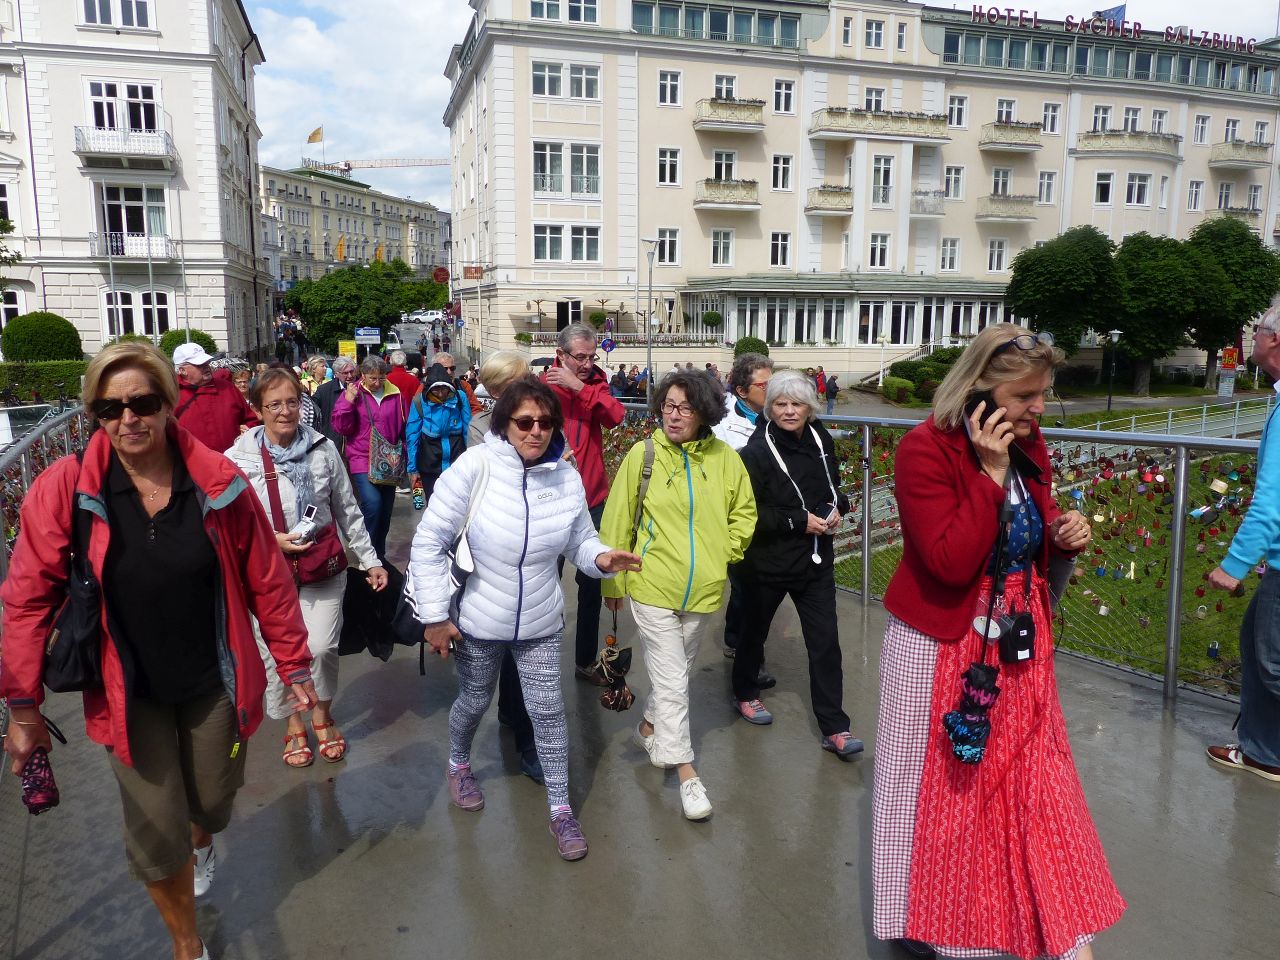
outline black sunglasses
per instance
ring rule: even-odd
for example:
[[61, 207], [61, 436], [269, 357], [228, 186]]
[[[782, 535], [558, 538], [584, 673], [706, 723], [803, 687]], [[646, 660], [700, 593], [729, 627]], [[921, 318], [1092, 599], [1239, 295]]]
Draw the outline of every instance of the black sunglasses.
[[553, 429], [555, 425], [552, 417], [532, 417], [526, 416], [524, 417], [514, 418], [510, 421], [522, 432], [530, 432], [535, 424], [545, 431]]
[[1022, 334], [1014, 337], [997, 347], [992, 353], [992, 358], [1015, 346], [1019, 349], [1025, 351], [1033, 350], [1040, 346], [1052, 347], [1054, 343], [1054, 336], [1049, 331], [1042, 331], [1036, 334]]
[[164, 400], [159, 394], [149, 393], [134, 397], [128, 400], [102, 399], [94, 401], [91, 405], [91, 411], [98, 421], [115, 421], [122, 417], [126, 409], [131, 410], [136, 416], [143, 417], [155, 414], [163, 407]]

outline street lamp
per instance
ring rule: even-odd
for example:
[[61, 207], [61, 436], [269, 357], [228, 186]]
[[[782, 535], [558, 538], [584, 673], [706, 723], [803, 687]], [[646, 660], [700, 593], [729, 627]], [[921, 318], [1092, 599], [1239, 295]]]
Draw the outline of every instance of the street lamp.
[[883, 387], [884, 373], [885, 349], [889, 341], [889, 337], [885, 333], [881, 333], [875, 340], [880, 346], [880, 365], [878, 381], [878, 386]]
[[652, 319], [653, 299], [653, 270], [656, 254], [657, 239], [641, 238], [641, 242], [649, 245], [646, 254], [648, 265], [648, 304], [646, 310], [646, 351], [648, 374], [646, 381], [646, 399], [651, 401], [653, 394], [654, 373], [652, 355], [652, 337], [653, 323]]
[[1118, 351], [1117, 345], [1121, 335], [1122, 331], [1114, 329], [1107, 332], [1112, 346], [1111, 353], [1111, 361], [1108, 388], [1107, 412], [1111, 412], [1112, 408], [1112, 400], [1116, 362], [1116, 355]]

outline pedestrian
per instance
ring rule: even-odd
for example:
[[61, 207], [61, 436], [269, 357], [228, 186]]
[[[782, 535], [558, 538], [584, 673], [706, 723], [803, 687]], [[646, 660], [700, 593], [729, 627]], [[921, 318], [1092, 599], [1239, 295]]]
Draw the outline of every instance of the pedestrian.
[[[1053, 632], [1045, 581], [1050, 555], [1073, 556], [1091, 541], [1090, 526], [1076, 510], [1061, 514], [1054, 500], [1049, 456], [1037, 423], [1054, 373], [1065, 360], [1047, 334], [1033, 335], [1013, 324], [996, 324], [977, 334], [937, 388], [932, 417], [906, 434], [897, 448], [896, 492], [903, 533], [903, 556], [884, 597], [888, 620], [881, 657], [880, 716], [876, 739], [873, 805], [874, 935], [901, 941], [916, 955], [1003, 955], [1091, 959], [1090, 940], [1118, 920], [1126, 905], [1115, 887], [1074, 766], [1054, 675]], [[999, 613], [1018, 618], [998, 644], [986, 632]]]
[[814, 375], [814, 383], [819, 400], [825, 400], [827, 387], [827, 378], [823, 367], [819, 364]]
[[837, 375], [834, 374], [826, 378], [826, 414], [829, 416], [833, 415], [840, 391]]
[[[631, 597], [631, 609], [642, 639], [642, 651], [651, 686], [634, 738], [655, 767], [677, 769], [682, 812], [690, 820], [706, 819], [713, 808], [695, 766], [689, 716], [689, 683], [699, 644], [711, 616], [721, 605], [728, 565], [741, 560], [757, 521], [750, 481], [739, 455], [710, 432], [725, 414], [721, 391], [705, 374], [680, 372], [668, 375], [655, 389], [651, 411], [661, 418], [661, 429], [627, 451], [603, 513], [602, 536], [605, 542], [633, 548], [643, 559], [643, 569], [606, 582], [602, 587], [610, 611], [619, 612], [624, 595]], [[651, 469], [649, 484], [642, 480], [647, 460]]]
[[68, 559], [76, 539], [83, 537], [85, 557], [101, 590], [100, 662], [103, 686], [83, 693], [87, 735], [104, 747], [122, 799], [125, 848], [131, 876], [143, 882], [171, 937], [173, 958], [209, 958], [198, 930], [194, 898], [207, 894], [217, 865], [213, 837], [228, 825], [236, 792], [242, 786], [248, 739], [261, 723], [266, 678], [250, 621], [256, 618], [296, 710], [315, 704], [304, 625], [287, 565], [252, 493], [233, 464], [186, 431], [172, 416], [180, 395], [168, 359], [149, 343], [127, 342], [107, 346], [89, 362], [82, 391], [86, 413], [99, 425], [82, 454], [63, 457], [38, 477], [22, 502], [20, 532], [2, 588], [4, 645], [0, 646], [0, 694], [7, 698], [11, 724], [3, 744], [17, 775], [37, 748], [52, 749], [40, 707], [48, 628], [68, 597]]
[[[298, 560], [319, 547], [317, 535], [302, 543], [292, 531], [308, 507], [314, 508], [314, 522], [320, 531], [335, 525], [343, 543], [365, 574], [375, 593], [385, 588], [388, 576], [372, 546], [342, 456], [325, 436], [299, 421], [303, 393], [298, 381], [282, 369], [268, 372], [255, 387], [251, 402], [264, 424], [244, 432], [226, 454], [246, 476], [275, 529], [275, 538], [286, 561]], [[342, 627], [342, 604], [348, 576], [336, 563], [332, 575], [314, 582], [299, 582], [298, 594], [308, 639], [316, 697], [310, 716], [320, 756], [330, 764], [345, 757], [348, 745], [330, 713], [338, 680], [338, 642]], [[290, 767], [308, 767], [314, 760], [302, 714], [289, 708], [285, 687], [275, 678], [276, 664], [270, 650], [259, 636], [258, 647], [267, 671], [266, 712], [271, 718], [288, 720], [282, 761]]]
[[211, 357], [198, 343], [189, 342], [178, 345], [173, 354], [173, 363], [178, 375], [180, 398], [173, 413], [174, 418], [198, 440], [219, 453], [229, 447], [243, 430], [254, 423], [256, 419], [245, 398], [229, 379], [214, 376]]
[[432, 346], [433, 354], [441, 352], [441, 340], [438, 334], [433, 334], [432, 339]]
[[[610, 487], [604, 460], [603, 430], [619, 426], [625, 414], [621, 403], [611, 395], [604, 373], [597, 366], [597, 331], [591, 326], [576, 322], [559, 331], [554, 363], [541, 377], [552, 389], [564, 414], [566, 439], [582, 478], [592, 523], [598, 530]], [[598, 655], [601, 600], [600, 580], [590, 570], [580, 571], [574, 576], [578, 588], [574, 646], [575, 674], [580, 679], [593, 682], [594, 675], [590, 668]]]
[[386, 380], [388, 365], [379, 357], [370, 354], [361, 363], [359, 380], [353, 380], [337, 398], [331, 416], [332, 428], [346, 438], [344, 453], [364, 519], [375, 551], [379, 558], [386, 559], [386, 545], [398, 479], [378, 478], [378, 464], [370, 462], [375, 447], [382, 446], [399, 451], [403, 467], [404, 420], [398, 389]]
[[452, 466], [468, 445], [468, 431], [472, 415], [470, 405], [447, 371], [437, 363], [427, 370], [425, 388], [413, 399], [405, 432], [410, 489], [421, 487], [424, 506], [428, 505], [437, 482], [442, 474]]
[[[563, 415], [552, 389], [530, 376], [508, 385], [495, 407], [485, 444], [467, 452], [442, 478], [414, 536], [409, 567], [427, 644], [443, 658], [454, 650], [459, 691], [449, 713], [449, 754], [447, 782], [451, 802], [463, 810], [479, 811], [485, 798], [471, 767], [471, 747], [477, 727], [490, 702], [507, 652], [514, 658], [532, 721], [536, 750], [545, 779], [552, 832], [561, 858], [572, 861], [586, 857], [588, 846], [569, 801], [567, 724], [560, 680], [560, 648], [563, 635], [563, 597], [556, 569], [556, 558], [569, 554], [577, 567], [599, 577], [640, 566], [638, 556], [603, 545], [592, 524], [581, 478], [564, 459]], [[460, 535], [466, 536], [474, 567], [459, 598], [455, 621], [450, 619], [449, 552]]]
[[315, 409], [311, 426], [328, 437], [341, 454], [345, 448], [346, 438], [332, 427], [332, 412], [338, 398], [347, 387], [359, 377], [359, 371], [356, 362], [347, 356], [337, 356], [332, 362], [333, 377], [319, 386], [312, 398]]
[[235, 369], [232, 375], [232, 381], [236, 388], [247, 401], [249, 392], [251, 376], [251, 372], [248, 368]]
[[410, 406], [422, 387], [421, 381], [407, 370], [408, 356], [403, 350], [393, 350], [389, 356], [390, 370], [387, 376], [388, 381], [395, 385], [400, 392], [402, 406], [404, 415], [407, 421], [409, 414]]
[[471, 385], [466, 381], [465, 377], [458, 377], [455, 358], [450, 353], [440, 352], [434, 359], [433, 363], [440, 365], [447, 373], [454, 386], [465, 394], [473, 416], [483, 411], [483, 403], [477, 398]]
[[[1238, 743], [1207, 747], [1210, 760], [1229, 769], [1246, 771], [1273, 782], [1280, 782], [1280, 628], [1271, 615], [1280, 591], [1280, 471], [1280, 433], [1269, 416], [1260, 441], [1256, 479], [1250, 506], [1221, 564], [1209, 574], [1209, 583], [1214, 587], [1234, 592], [1261, 559], [1267, 565], [1240, 628], [1240, 708], [1238, 722]], [[1266, 310], [1254, 331], [1252, 361], [1280, 385], [1280, 300]]]

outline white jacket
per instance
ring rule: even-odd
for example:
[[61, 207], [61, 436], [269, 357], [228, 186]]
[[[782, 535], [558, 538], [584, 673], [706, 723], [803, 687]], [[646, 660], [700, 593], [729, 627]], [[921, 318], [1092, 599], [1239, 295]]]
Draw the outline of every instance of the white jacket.
[[726, 409], [726, 414], [719, 424], [715, 425], [712, 429], [714, 435], [726, 443], [736, 451], [741, 450], [755, 431], [756, 426], [737, 410], [737, 397], [730, 388], [725, 397]]
[[577, 471], [561, 457], [565, 440], [558, 434], [541, 462], [527, 469], [514, 447], [505, 438], [489, 433], [483, 445], [468, 448], [439, 479], [413, 539], [408, 574], [412, 581], [420, 621], [434, 624], [448, 619], [451, 583], [447, 556], [465, 521], [481, 456], [488, 460], [488, 480], [467, 535], [475, 569], [466, 582], [456, 626], [469, 637], [510, 642], [551, 636], [563, 629], [563, 598], [556, 560], [563, 554], [582, 572], [597, 579], [606, 577], [595, 564], [596, 557], [610, 549], [599, 540], [588, 510], [583, 484]]
[[[338, 533], [347, 550], [348, 562], [359, 569], [366, 570], [382, 565], [373, 547], [343, 459], [333, 442], [321, 433], [300, 423], [299, 429], [307, 432], [310, 438], [307, 461], [310, 470], [317, 511], [315, 521], [322, 527], [336, 521]], [[247, 477], [259, 499], [270, 524], [274, 527], [259, 444], [264, 428], [259, 426], [245, 431], [225, 454]], [[277, 471], [280, 499], [286, 530], [298, 521], [295, 488], [283, 472]]]

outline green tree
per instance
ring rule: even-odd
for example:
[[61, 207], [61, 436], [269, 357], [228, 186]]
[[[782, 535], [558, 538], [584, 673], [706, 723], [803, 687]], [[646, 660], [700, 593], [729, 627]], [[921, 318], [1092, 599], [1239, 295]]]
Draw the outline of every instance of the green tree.
[[1182, 242], [1172, 238], [1139, 232], [1126, 237], [1116, 254], [1115, 264], [1120, 286], [1121, 308], [1114, 316], [1115, 326], [1122, 332], [1118, 348], [1133, 361], [1133, 391], [1135, 395], [1148, 395], [1152, 362], [1173, 352], [1187, 342], [1187, 331], [1196, 301], [1196, 288], [1200, 281], [1195, 260]]
[[[159, 349], [171, 358], [177, 347], [188, 341], [188, 334], [185, 327], [179, 327], [170, 330], [163, 334], [159, 342]], [[212, 336], [199, 329], [191, 329], [190, 334], [190, 341], [199, 345], [210, 355], [217, 353], [220, 349]]]
[[84, 357], [80, 336], [74, 324], [59, 315], [41, 311], [36, 311], [19, 316], [11, 320], [4, 326], [1, 342], [6, 361], [29, 362], [80, 360]]
[[1200, 291], [1199, 302], [1191, 320], [1193, 343], [1207, 353], [1207, 386], [1216, 385], [1219, 348], [1234, 344], [1252, 318], [1263, 312], [1280, 289], [1280, 256], [1271, 250], [1242, 222], [1232, 217], [1221, 216], [1206, 219], [1193, 230], [1187, 243], [1200, 265], [1213, 264], [1221, 271], [1222, 279], [1211, 284], [1218, 289]]
[[1070, 354], [1077, 352], [1082, 335], [1089, 329], [1109, 330], [1118, 303], [1114, 247], [1110, 240], [1093, 226], [1080, 226], [1067, 231], [1042, 246], [1024, 249], [1013, 261], [1011, 278], [1005, 293], [1005, 303], [1014, 314], [1027, 321], [1032, 329], [1052, 332], [1058, 346]]
[[736, 358], [745, 353], [756, 353], [768, 356], [769, 352], [768, 344], [763, 340], [750, 336], [745, 336], [738, 339], [734, 345], [734, 357]]
[[[0, 239], [0, 268], [11, 266], [22, 260], [21, 254], [11, 250], [4, 241]], [[0, 218], [0, 238], [7, 237], [13, 232], [14, 226], [11, 221], [6, 218]], [[0, 275], [0, 289], [4, 288], [8, 282]]]

